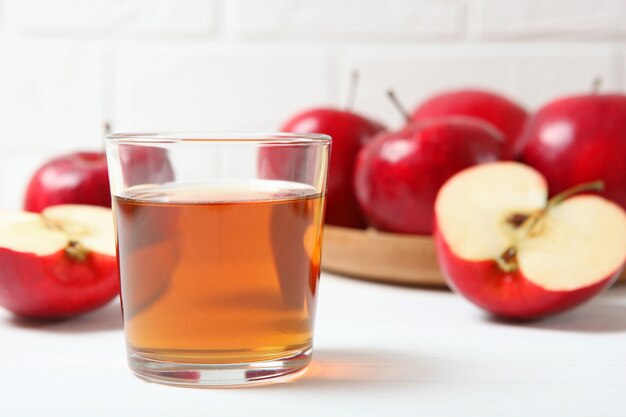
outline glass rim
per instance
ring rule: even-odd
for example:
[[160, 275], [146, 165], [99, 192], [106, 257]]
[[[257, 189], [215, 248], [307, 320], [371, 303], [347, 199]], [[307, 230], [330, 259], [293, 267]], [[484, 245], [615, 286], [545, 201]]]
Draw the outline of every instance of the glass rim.
[[325, 144], [331, 142], [331, 137], [325, 134], [311, 133], [267, 132], [225, 131], [174, 131], [172, 132], [148, 132], [114, 133], [105, 135], [105, 140], [119, 144], [165, 144], [188, 143], [220, 143], [265, 144], [269, 145], [274, 144]]

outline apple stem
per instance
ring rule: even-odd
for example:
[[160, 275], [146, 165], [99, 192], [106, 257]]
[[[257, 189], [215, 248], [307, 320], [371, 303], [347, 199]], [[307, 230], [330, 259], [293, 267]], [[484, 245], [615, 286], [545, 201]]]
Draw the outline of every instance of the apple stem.
[[603, 80], [601, 76], [597, 76], [593, 79], [592, 84], [592, 93], [594, 94], [598, 94], [603, 81]]
[[537, 224], [546, 213], [550, 209], [576, 194], [589, 191], [602, 191], [604, 188], [604, 181], [594, 181], [576, 185], [563, 191], [549, 199], [546, 205], [543, 209], [537, 211], [530, 215], [514, 214], [507, 219], [511, 224], [514, 217], [515, 217], [519, 220], [524, 218], [524, 220], [514, 226], [517, 228], [527, 228], [528, 234], [532, 233]]
[[504, 251], [501, 255], [496, 258], [496, 262], [501, 269], [506, 272], [511, 272], [515, 271], [518, 267], [517, 258], [517, 250], [515, 246], [511, 246]]
[[604, 189], [604, 181], [594, 181], [576, 185], [561, 192], [549, 199], [546, 205], [546, 207], [538, 211], [529, 217], [523, 226], [528, 222], [527, 231], [526, 236], [535, 234], [537, 226], [548, 210], [561, 203], [572, 196], [579, 193], [590, 191], [594, 191], [598, 192]]
[[78, 261], [84, 261], [87, 257], [90, 251], [90, 250], [78, 241], [71, 238], [69, 234], [66, 230], [61, 223], [48, 218], [42, 215], [42, 218], [46, 227], [64, 233], [68, 238], [68, 243], [65, 249], [65, 254], [73, 260]]
[[348, 92], [347, 103], [346, 101], [345, 109], [349, 111], [353, 110], [356, 99], [357, 87], [358, 87], [359, 75], [358, 71], [354, 70], [351, 75], [351, 78]]
[[561, 192], [550, 199], [547, 204], [546, 209], [548, 209], [563, 202], [563, 201], [576, 194], [584, 192], [591, 191], [599, 192], [604, 190], [604, 182], [600, 180], [597, 181], [589, 182], [576, 185]]
[[396, 109], [397, 109], [407, 123], [411, 122], [411, 117], [410, 115], [402, 103], [398, 98], [394, 91], [395, 90], [390, 89], [387, 91], [387, 95]]
[[69, 240], [68, 245], [65, 249], [65, 253], [73, 260], [78, 261], [84, 261], [87, 257], [89, 253], [89, 249], [88, 249], [83, 245], [79, 242], [74, 240]]
[[[104, 135], [107, 136], [112, 133], [112, 130], [111, 123], [109, 120], [105, 120], [103, 124], [103, 127]], [[103, 153], [107, 152], [106, 151], [105, 147], [104, 142], [102, 142], [101, 151]]]
[[589, 191], [602, 191], [604, 188], [604, 181], [594, 181], [576, 185], [561, 192], [548, 200], [545, 207], [529, 215], [521, 214], [514, 214], [508, 217], [507, 221], [517, 229], [525, 229], [526, 233], [500, 255], [495, 259], [498, 265], [504, 272], [511, 272], [517, 269], [517, 251], [516, 246], [519, 241], [536, 234], [536, 228], [549, 210], [559, 204], [576, 194]]

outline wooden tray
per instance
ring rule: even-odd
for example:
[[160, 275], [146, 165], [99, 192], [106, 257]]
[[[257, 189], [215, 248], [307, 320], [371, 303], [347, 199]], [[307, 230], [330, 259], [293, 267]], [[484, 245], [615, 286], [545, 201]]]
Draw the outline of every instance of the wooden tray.
[[[339, 227], [326, 225], [324, 232], [322, 267], [326, 271], [368, 280], [398, 284], [447, 287], [437, 263], [433, 241], [430, 236], [407, 235], [379, 232], [372, 229], [364, 230]], [[620, 277], [620, 281], [626, 281], [626, 269]]]

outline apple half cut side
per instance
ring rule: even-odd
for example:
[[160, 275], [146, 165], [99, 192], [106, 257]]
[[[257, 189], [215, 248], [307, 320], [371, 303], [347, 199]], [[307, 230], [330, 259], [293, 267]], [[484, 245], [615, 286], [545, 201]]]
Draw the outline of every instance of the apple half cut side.
[[0, 305], [20, 316], [43, 319], [57, 319], [70, 317], [96, 308], [108, 302], [119, 293], [119, 284], [112, 213], [110, 209], [87, 205], [60, 205], [47, 208], [40, 214], [24, 212], [0, 211]]
[[626, 214], [617, 204], [595, 195], [586, 194], [572, 196], [562, 201], [548, 200], [547, 183], [540, 173], [529, 167], [516, 162], [497, 162], [469, 168], [456, 174], [440, 189], [435, 205], [435, 229], [434, 236], [438, 259], [443, 273], [450, 286], [477, 305], [496, 315], [518, 319], [534, 319], [569, 309], [589, 299], [612, 283], [618, 276], [626, 260]]

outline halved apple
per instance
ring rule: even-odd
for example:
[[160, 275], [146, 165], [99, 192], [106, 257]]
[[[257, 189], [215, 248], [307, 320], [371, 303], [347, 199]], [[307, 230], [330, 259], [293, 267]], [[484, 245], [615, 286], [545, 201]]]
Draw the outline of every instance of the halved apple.
[[35, 318], [48, 319], [66, 318], [94, 309], [108, 302], [119, 293], [119, 284], [112, 214], [111, 209], [86, 205], [60, 205], [47, 208], [40, 214], [24, 212], [0, 211], [0, 305], [18, 315]]
[[587, 300], [612, 283], [617, 277], [626, 260], [626, 213], [615, 203], [594, 195], [572, 195], [580, 191], [586, 191], [595, 185], [576, 187], [549, 200], [546, 182], [540, 173], [529, 167], [515, 162], [498, 162], [469, 168], [456, 174], [440, 189], [435, 205], [435, 228], [434, 237], [440, 266], [449, 284], [472, 302], [496, 315], [520, 319], [531, 319], [566, 310]]

